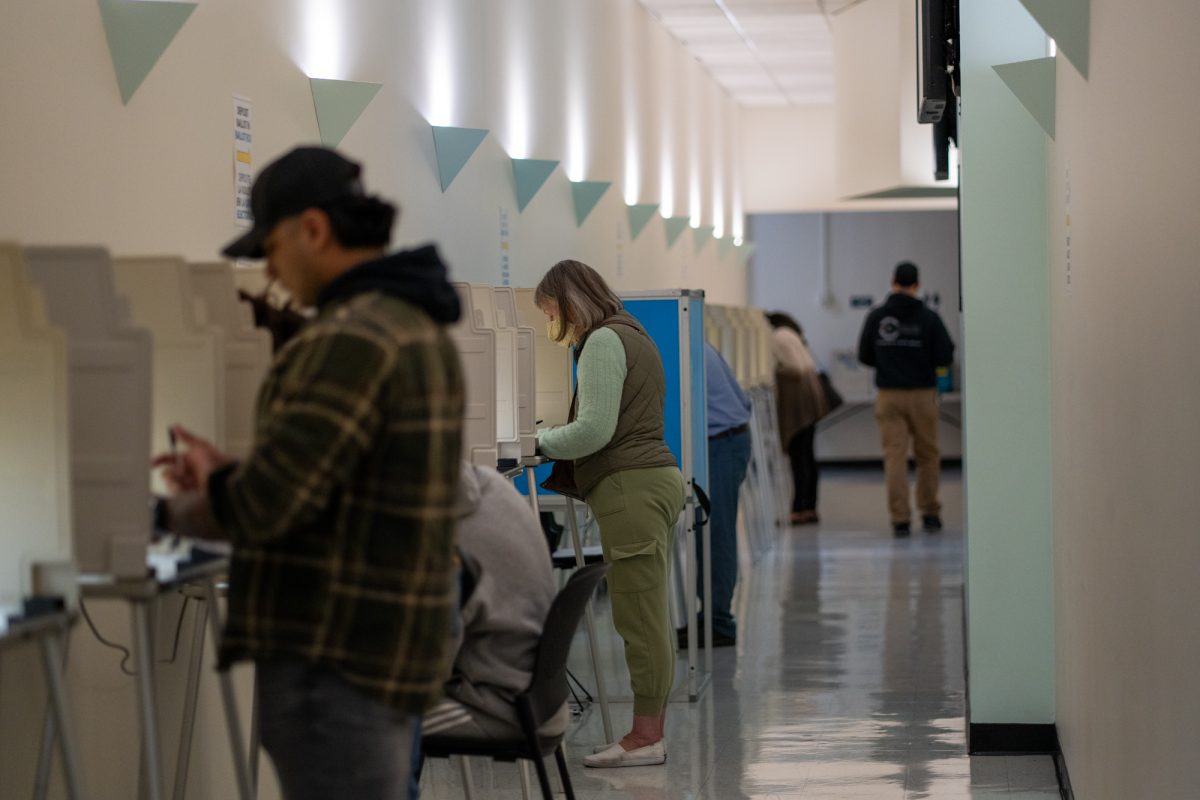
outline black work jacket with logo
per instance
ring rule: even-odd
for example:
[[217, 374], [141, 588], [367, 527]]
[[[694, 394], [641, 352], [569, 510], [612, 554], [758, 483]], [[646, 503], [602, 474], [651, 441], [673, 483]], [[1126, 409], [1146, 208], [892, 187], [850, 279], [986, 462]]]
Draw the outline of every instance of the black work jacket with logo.
[[955, 347], [940, 317], [920, 300], [905, 294], [893, 293], [882, 306], [871, 311], [866, 320], [860, 337], [858, 357], [860, 362], [876, 369], [875, 383], [878, 388], [911, 389], [933, 388], [936, 384], [936, 369], [951, 365]]

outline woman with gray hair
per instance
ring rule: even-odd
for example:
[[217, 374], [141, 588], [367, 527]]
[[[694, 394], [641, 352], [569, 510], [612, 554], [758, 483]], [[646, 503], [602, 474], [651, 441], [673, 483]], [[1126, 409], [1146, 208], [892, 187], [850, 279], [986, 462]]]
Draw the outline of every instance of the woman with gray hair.
[[539, 432], [538, 446], [545, 455], [573, 465], [573, 485], [551, 487], [585, 500], [597, 518], [605, 560], [612, 565], [608, 577], [614, 624], [624, 643], [634, 699], [633, 729], [618, 742], [601, 746], [583, 761], [588, 767], [617, 767], [662, 764], [666, 757], [663, 733], [666, 706], [675, 674], [675, 654], [668, 602], [668, 579], [673, 530], [684, 502], [683, 478], [664, 438], [665, 377], [661, 359], [651, 338], [595, 270], [581, 262], [567, 260], [553, 266], [535, 289], [535, 302], [547, 317], [550, 340], [574, 348], [577, 365], [576, 391], [567, 425]]

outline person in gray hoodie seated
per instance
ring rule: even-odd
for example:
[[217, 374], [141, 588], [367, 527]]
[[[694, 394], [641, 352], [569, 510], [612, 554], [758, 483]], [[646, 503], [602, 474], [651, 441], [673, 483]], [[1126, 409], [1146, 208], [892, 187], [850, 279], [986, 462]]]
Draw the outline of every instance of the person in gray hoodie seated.
[[[450, 676], [444, 688], [445, 698], [423, 717], [422, 735], [512, 740], [522, 735], [513, 699], [527, 689], [532, 679], [537, 648], [546, 617], [556, 593], [547, 540], [527, 501], [496, 470], [462, 464], [457, 545], [462, 564], [461, 637]], [[538, 732], [547, 737], [564, 733], [570, 716], [567, 703]]]

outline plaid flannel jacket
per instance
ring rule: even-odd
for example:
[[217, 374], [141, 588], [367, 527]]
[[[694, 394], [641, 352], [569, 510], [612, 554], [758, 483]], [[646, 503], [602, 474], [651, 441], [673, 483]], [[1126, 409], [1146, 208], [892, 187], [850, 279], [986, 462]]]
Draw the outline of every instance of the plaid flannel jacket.
[[228, 614], [219, 659], [221, 669], [239, 660], [291, 659], [328, 664], [353, 684], [400, 710], [419, 714], [440, 695], [455, 591], [454, 541], [464, 390], [457, 352], [447, 333], [414, 305], [374, 290], [331, 303], [279, 353], [259, 394], [255, 444], [247, 460], [211, 476], [209, 490], [213, 511], [233, 541]]

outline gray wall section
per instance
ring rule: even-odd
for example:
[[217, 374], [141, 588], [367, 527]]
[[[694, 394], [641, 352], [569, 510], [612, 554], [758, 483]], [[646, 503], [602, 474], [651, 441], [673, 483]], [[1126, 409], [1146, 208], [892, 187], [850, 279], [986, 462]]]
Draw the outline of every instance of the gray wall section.
[[924, 295], [938, 295], [941, 303], [930, 303], [940, 312], [952, 338], [959, 344], [959, 319], [958, 216], [956, 211], [908, 211], [900, 212], [848, 212], [829, 214], [829, 247], [832, 305], [822, 304], [822, 214], [759, 214], [748, 217], [749, 238], [757, 244], [749, 275], [751, 304], [769, 310], [785, 310], [801, 323], [818, 362], [831, 369], [834, 351], [854, 350], [867, 309], [850, 307], [852, 296], [870, 296], [876, 306], [888, 295], [892, 270], [897, 262], [910, 259], [920, 267]]

